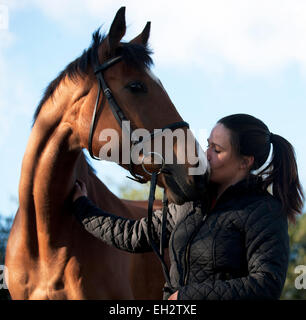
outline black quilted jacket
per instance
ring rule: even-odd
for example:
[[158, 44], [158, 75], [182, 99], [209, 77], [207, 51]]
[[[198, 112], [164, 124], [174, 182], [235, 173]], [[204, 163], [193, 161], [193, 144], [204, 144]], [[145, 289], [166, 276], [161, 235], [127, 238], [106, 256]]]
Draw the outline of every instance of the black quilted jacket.
[[[255, 179], [248, 179], [228, 188], [219, 199], [214, 208], [208, 212], [199, 202], [188, 202], [181, 206], [171, 204], [168, 211], [167, 230], [167, 237], [171, 264], [170, 271], [171, 283], [175, 290], [179, 290], [178, 299], [213, 300], [258, 299], [276, 299], [280, 297], [286, 276], [288, 264], [289, 250], [288, 227], [286, 215], [282, 212], [280, 203], [266, 191], [261, 191]], [[95, 236], [109, 244], [123, 250], [136, 253], [151, 251], [147, 234], [147, 217], [135, 221], [107, 213], [97, 208], [85, 197], [81, 197], [73, 204], [74, 212], [87, 230]], [[161, 211], [155, 211], [153, 217], [154, 231], [154, 239], [158, 243], [160, 235]], [[172, 292], [165, 286], [164, 299], [168, 298]]]

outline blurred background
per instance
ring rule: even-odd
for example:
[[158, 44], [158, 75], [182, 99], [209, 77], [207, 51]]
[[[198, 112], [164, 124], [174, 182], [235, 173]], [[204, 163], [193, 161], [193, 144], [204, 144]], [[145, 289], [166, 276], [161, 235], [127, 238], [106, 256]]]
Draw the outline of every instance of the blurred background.
[[[145, 1], [135, 0], [0, 0], [0, 196], [0, 265], [3, 261], [7, 236], [18, 205], [18, 184], [22, 160], [31, 128], [33, 115], [45, 88], [67, 64], [76, 58], [90, 45], [92, 33], [100, 26], [101, 31], [107, 33], [116, 12], [122, 6], [126, 6], [127, 33], [124, 40], [128, 41], [141, 32], [147, 21], [151, 21], [150, 45], [153, 50], [153, 72], [159, 77], [183, 119], [189, 123], [204, 149], [210, 131], [218, 120], [224, 116], [235, 113], [248, 113], [263, 120], [273, 133], [280, 134], [292, 143], [295, 148], [301, 182], [305, 190], [306, 180], [305, 124], [306, 112], [306, 2], [298, 0], [200, 0], [180, 1], [166, 0]], [[294, 285], [295, 277], [294, 268], [298, 265], [306, 265], [306, 215], [302, 215], [295, 226], [291, 226], [291, 260], [283, 299], [306, 299], [306, 289], [297, 290]], [[121, 197], [133, 199], [146, 199], [148, 190], [125, 178], [127, 173], [114, 163], [91, 161], [98, 175], [115, 194]]]

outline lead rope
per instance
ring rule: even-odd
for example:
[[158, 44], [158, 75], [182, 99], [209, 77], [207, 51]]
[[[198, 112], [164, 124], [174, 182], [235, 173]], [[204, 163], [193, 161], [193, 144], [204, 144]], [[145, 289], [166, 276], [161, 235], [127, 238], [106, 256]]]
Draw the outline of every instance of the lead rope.
[[168, 205], [168, 201], [165, 190], [163, 193], [163, 197], [162, 204], [163, 202], [162, 217], [161, 233], [160, 244], [160, 254], [164, 259], [164, 249], [166, 230], [167, 217]]
[[155, 199], [155, 193], [157, 182], [158, 172], [152, 173], [150, 189], [148, 208], [148, 235], [150, 244], [154, 252], [160, 260], [162, 267], [164, 276], [168, 287], [172, 290], [174, 289], [171, 283], [168, 268], [164, 260], [164, 240], [166, 227], [167, 217], [167, 206], [168, 202], [164, 192], [163, 205], [162, 223], [161, 227], [160, 250], [158, 250], [157, 246], [153, 240], [152, 235], [152, 221], [153, 207], [153, 203]]

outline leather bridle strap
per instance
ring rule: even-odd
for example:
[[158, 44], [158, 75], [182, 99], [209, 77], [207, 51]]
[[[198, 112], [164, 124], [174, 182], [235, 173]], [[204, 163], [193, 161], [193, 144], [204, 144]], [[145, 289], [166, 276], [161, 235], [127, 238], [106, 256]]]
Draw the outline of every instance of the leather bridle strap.
[[170, 280], [169, 270], [164, 260], [164, 240], [166, 229], [167, 216], [168, 206], [168, 202], [164, 193], [163, 205], [162, 218], [161, 230], [160, 243], [160, 251], [158, 248], [153, 239], [152, 234], [152, 223], [153, 209], [153, 205], [155, 198], [155, 193], [157, 182], [158, 173], [152, 173], [151, 181], [148, 208], [148, 235], [150, 244], [154, 252], [157, 256], [162, 266], [164, 277], [167, 283], [169, 289], [173, 292], [174, 290]]
[[[101, 92], [102, 90], [104, 94], [103, 99], [106, 97], [109, 103], [112, 112], [115, 118], [119, 124], [122, 129], [123, 121], [128, 121], [119, 105], [117, 103], [114, 97], [103, 76], [104, 71], [118, 62], [122, 60], [122, 56], [118, 56], [113, 58], [98, 66], [94, 68], [94, 72], [97, 78], [98, 82], [98, 92], [93, 114], [91, 124], [90, 126], [88, 147], [89, 153], [92, 158], [96, 160], [102, 160], [93, 154], [92, 145], [93, 136], [95, 128], [98, 110], [100, 114], [105, 104], [102, 99], [100, 111], [98, 109], [100, 98]], [[129, 171], [134, 178], [133, 180], [141, 183], [145, 183], [147, 181], [139, 175], [134, 173], [132, 169], [132, 165], [131, 160], [128, 165]]]
[[[89, 153], [92, 158], [96, 160], [102, 160], [93, 154], [92, 145], [93, 136], [96, 124], [97, 114], [98, 114], [98, 108], [102, 89], [104, 93], [104, 96], [110, 101], [110, 105], [113, 113], [115, 117], [121, 126], [120, 116], [124, 117], [123, 113], [122, 113], [120, 108], [115, 101], [111, 92], [105, 82], [102, 72], [109, 68], [111, 66], [120, 61], [123, 58], [120, 56], [114, 58], [95, 68], [94, 71], [98, 81], [98, 92], [96, 100], [92, 118], [90, 128], [88, 142], [88, 147]], [[101, 110], [99, 110], [99, 113], [101, 113], [104, 106], [103, 100], [101, 106]]]
[[163, 131], [167, 129], [174, 130], [180, 128], [185, 127], [189, 128], [189, 124], [187, 122], [183, 121], [179, 121], [168, 125], [160, 129], [157, 129], [149, 134], [148, 137], [145, 138], [138, 142], [134, 142], [133, 145], [137, 145], [139, 143], [143, 143], [150, 140], [163, 133]]

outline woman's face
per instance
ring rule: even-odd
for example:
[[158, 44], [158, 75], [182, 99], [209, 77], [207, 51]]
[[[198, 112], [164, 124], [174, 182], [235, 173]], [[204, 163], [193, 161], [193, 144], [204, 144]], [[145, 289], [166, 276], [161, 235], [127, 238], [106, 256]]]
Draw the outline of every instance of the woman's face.
[[210, 164], [211, 172], [211, 176], [210, 180], [215, 183], [221, 185], [230, 185], [236, 182], [241, 178], [241, 160], [235, 153], [231, 144], [230, 135], [230, 130], [221, 124], [217, 124], [213, 129], [208, 139], [207, 158]]

